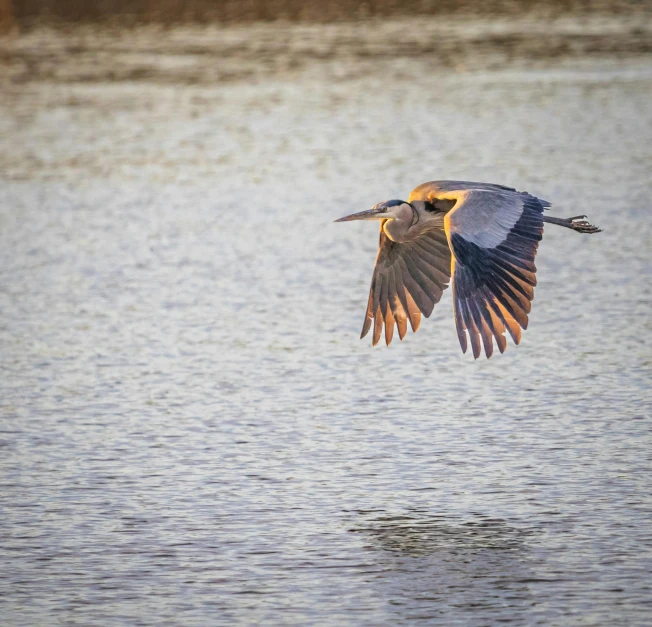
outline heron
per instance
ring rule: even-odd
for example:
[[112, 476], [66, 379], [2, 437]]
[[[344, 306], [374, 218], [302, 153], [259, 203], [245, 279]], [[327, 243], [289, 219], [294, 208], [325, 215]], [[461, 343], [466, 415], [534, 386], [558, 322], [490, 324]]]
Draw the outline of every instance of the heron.
[[340, 218], [334, 222], [361, 220], [380, 220], [380, 239], [361, 337], [365, 337], [373, 325], [372, 346], [379, 342], [383, 329], [387, 346], [392, 342], [395, 325], [401, 340], [406, 336], [408, 320], [414, 333], [419, 329], [422, 315], [429, 317], [448, 285], [452, 284], [455, 324], [462, 351], [466, 353], [470, 339], [474, 359], [479, 358], [483, 346], [487, 359], [492, 356], [495, 342], [501, 354], [507, 349], [506, 330], [517, 346], [521, 339], [521, 330], [527, 329], [536, 280], [535, 257], [545, 222], [586, 234], [598, 233], [602, 230], [590, 224], [584, 215], [564, 219], [543, 215], [552, 203], [527, 193], [498, 184], [446, 180], [422, 183], [411, 192], [407, 201], [395, 199], [379, 203], [370, 209]]

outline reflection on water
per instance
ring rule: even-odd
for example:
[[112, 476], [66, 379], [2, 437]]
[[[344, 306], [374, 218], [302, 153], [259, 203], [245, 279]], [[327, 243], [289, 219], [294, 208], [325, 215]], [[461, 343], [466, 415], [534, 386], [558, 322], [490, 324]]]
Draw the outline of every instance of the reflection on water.
[[490, 624], [494, 621], [524, 623], [535, 600], [530, 585], [537, 580], [530, 563], [534, 560], [529, 542], [534, 530], [511, 525], [507, 521], [479, 515], [468, 520], [456, 520], [447, 515], [433, 516], [424, 511], [411, 511], [404, 515], [368, 517], [363, 526], [350, 529], [370, 540], [368, 546], [381, 570], [370, 582], [387, 601], [397, 619], [445, 619], [452, 624]]
[[482, 517], [455, 525], [449, 522], [447, 515], [426, 517], [423, 512], [414, 512], [414, 515], [380, 517], [369, 520], [370, 526], [351, 529], [352, 532], [368, 534], [375, 545], [386, 551], [396, 552], [409, 557], [421, 557], [437, 554], [437, 560], [446, 561], [447, 556], [461, 554], [471, 555], [479, 552], [512, 551], [521, 548], [526, 537], [531, 534], [532, 530], [520, 530], [510, 526], [503, 520]]
[[[546, 23], [546, 36], [520, 22], [487, 25], [436, 22], [406, 31], [404, 22], [376, 25], [362, 38], [350, 24], [302, 27], [288, 40], [285, 25], [234, 29], [214, 43], [214, 30], [137, 31], [116, 40], [111, 31], [35, 32], [0, 42], [0, 481], [0, 613], [3, 625], [320, 625], [483, 627], [497, 625], [642, 627], [650, 624], [651, 398], [652, 219], [652, 60], [641, 42], [650, 26], [632, 27], [631, 18]], [[586, 214], [605, 231], [584, 239], [564, 229], [547, 229], [537, 257], [536, 297], [523, 343], [488, 361], [461, 355], [455, 334], [449, 290], [419, 333], [382, 350], [358, 339], [378, 233], [370, 224], [334, 225], [332, 219], [405, 194], [416, 184], [435, 178], [485, 180], [514, 185], [553, 201], [554, 216]], [[550, 41], [569, 55], [535, 54]], [[419, 43], [419, 54], [410, 56], [404, 32]], [[572, 45], [580, 26], [588, 37]], [[443, 43], [428, 43], [449, 28]]]

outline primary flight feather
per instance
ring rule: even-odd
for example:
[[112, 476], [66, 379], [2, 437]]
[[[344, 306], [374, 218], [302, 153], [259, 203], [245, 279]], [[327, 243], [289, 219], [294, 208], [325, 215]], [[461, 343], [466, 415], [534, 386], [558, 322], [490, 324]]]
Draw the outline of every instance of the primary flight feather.
[[584, 216], [562, 219], [542, 215], [551, 203], [502, 185], [459, 181], [432, 181], [420, 185], [412, 191], [407, 201], [391, 200], [377, 204], [372, 209], [341, 218], [336, 222], [367, 219], [381, 220], [379, 245], [361, 338], [369, 332], [373, 322], [373, 346], [379, 342], [384, 327], [386, 344], [390, 345], [396, 325], [401, 341], [406, 334], [408, 320], [414, 332], [418, 329], [422, 314], [428, 318], [445, 289], [452, 283], [456, 330], [464, 353], [470, 340], [474, 357], [478, 359], [483, 345], [487, 358], [492, 356], [494, 339], [501, 354], [506, 348], [506, 330], [517, 345], [521, 340], [521, 329], [526, 329], [536, 280], [534, 260], [545, 222], [569, 228], [581, 233], [598, 233], [600, 229], [587, 223]]

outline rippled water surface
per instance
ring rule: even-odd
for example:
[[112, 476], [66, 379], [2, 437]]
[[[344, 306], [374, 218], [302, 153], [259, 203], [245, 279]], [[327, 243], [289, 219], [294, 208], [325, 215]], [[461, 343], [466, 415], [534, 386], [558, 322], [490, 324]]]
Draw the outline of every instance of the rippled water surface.
[[[208, 62], [156, 48], [153, 73], [110, 81], [107, 57], [98, 62], [97, 79], [78, 73], [92, 64], [61, 56], [54, 75], [10, 70], [0, 107], [0, 412], [1, 541], [0, 608], [6, 625], [404, 625], [649, 625], [652, 621], [651, 431], [652, 297], [652, 62], [646, 52], [543, 59], [517, 56], [496, 65], [467, 53], [463, 65], [440, 64], [436, 54], [304, 61], [224, 80], [187, 80], [187, 64]], [[454, 329], [450, 290], [417, 334], [384, 349], [358, 339], [378, 237], [374, 224], [332, 224], [333, 219], [391, 197], [406, 197], [413, 186], [438, 177], [507, 183], [550, 199], [556, 216], [586, 214], [605, 231], [591, 237], [549, 226], [537, 258], [539, 280], [530, 325], [521, 345], [487, 361], [461, 354]], [[164, 41], [184, 42], [185, 33], [166, 33]]]

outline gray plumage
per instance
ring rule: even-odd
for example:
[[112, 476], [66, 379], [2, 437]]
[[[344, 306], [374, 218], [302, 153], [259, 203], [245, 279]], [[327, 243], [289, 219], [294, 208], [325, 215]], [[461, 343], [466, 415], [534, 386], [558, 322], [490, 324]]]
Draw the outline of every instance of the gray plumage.
[[379, 245], [361, 338], [368, 333], [373, 323], [373, 345], [378, 344], [384, 327], [386, 345], [391, 343], [395, 325], [402, 341], [406, 333], [408, 320], [414, 332], [418, 329], [422, 314], [429, 317], [452, 278], [455, 323], [462, 350], [466, 353], [468, 336], [475, 359], [479, 356], [483, 345], [487, 357], [492, 356], [494, 339], [501, 353], [506, 349], [505, 330], [517, 345], [521, 338], [521, 329], [526, 329], [536, 281], [534, 260], [545, 222], [567, 227], [581, 233], [595, 233], [601, 231], [578, 216], [566, 219], [552, 218], [542, 215], [551, 203], [524, 192], [500, 185], [459, 181], [433, 181], [422, 184], [412, 191], [407, 201], [392, 200], [377, 204], [370, 210], [350, 215], [335, 221], [370, 219], [381, 220]]

